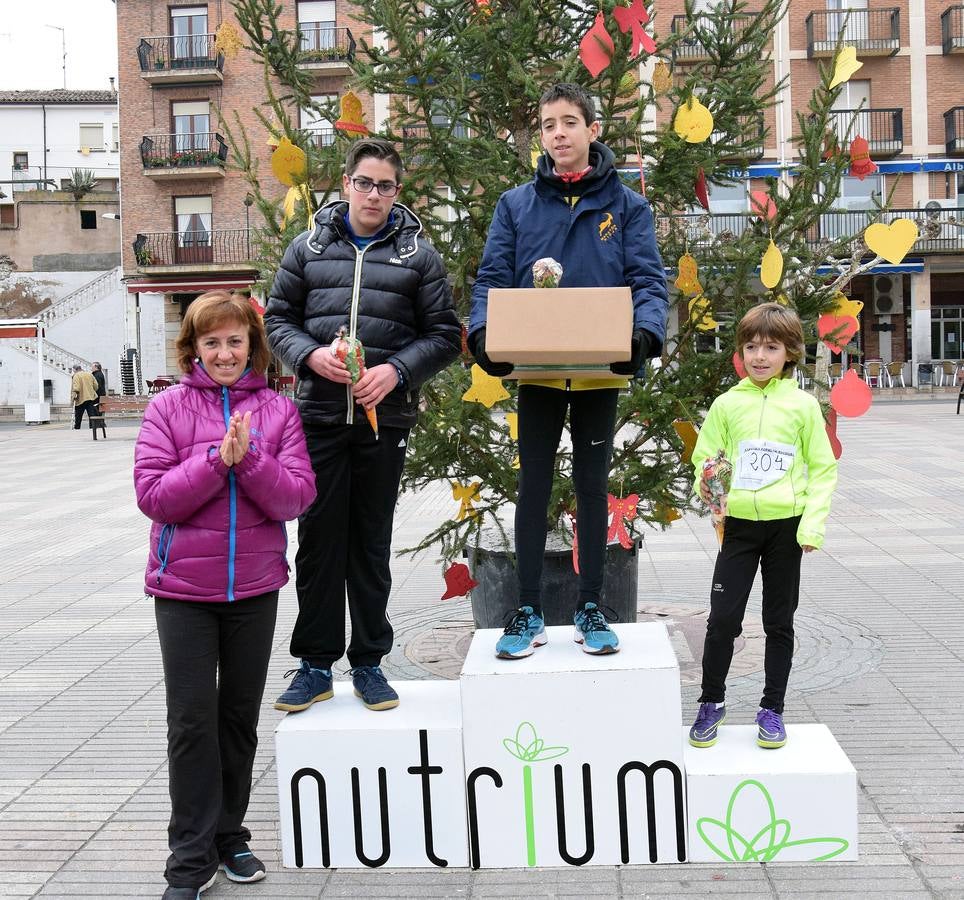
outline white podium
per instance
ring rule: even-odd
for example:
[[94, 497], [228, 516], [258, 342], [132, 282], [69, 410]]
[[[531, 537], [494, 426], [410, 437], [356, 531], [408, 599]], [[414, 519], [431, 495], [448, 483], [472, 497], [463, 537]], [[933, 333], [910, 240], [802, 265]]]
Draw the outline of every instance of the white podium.
[[818, 724], [788, 725], [788, 742], [783, 748], [768, 751], [756, 745], [757, 726], [721, 726], [717, 745], [709, 748], [684, 747], [687, 780], [690, 860], [704, 862], [741, 862], [857, 860], [858, 843], [856, 771], [826, 726]]
[[467, 865], [464, 776], [458, 683], [450, 681], [393, 681], [401, 702], [395, 710], [369, 711], [353, 693], [351, 682], [335, 682], [335, 697], [283, 718], [275, 733], [283, 859], [285, 867], [438, 867]]
[[548, 627], [549, 643], [522, 660], [498, 660], [493, 654], [500, 630], [476, 632], [461, 674], [463, 736], [466, 776], [470, 862], [473, 867], [515, 867], [685, 861], [685, 805], [679, 668], [663, 624], [617, 624], [621, 651], [614, 655], [589, 656], [572, 639], [572, 626]]

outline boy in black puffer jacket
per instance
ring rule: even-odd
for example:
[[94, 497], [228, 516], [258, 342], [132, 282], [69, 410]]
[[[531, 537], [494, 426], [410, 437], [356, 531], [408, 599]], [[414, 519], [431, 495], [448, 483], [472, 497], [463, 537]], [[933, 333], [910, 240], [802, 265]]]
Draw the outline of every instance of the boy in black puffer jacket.
[[[394, 200], [401, 188], [402, 162], [394, 147], [386, 141], [365, 138], [355, 143], [347, 155], [342, 187], [349, 200], [332, 202], [316, 212], [314, 229], [297, 237], [288, 248], [274, 282], [264, 319], [271, 348], [299, 377], [295, 401], [301, 414], [318, 489], [317, 501], [300, 519], [296, 577], [299, 611], [289, 650], [301, 663], [291, 684], [274, 705], [278, 709], [295, 712], [332, 696], [331, 665], [345, 653], [344, 606], [346, 591], [353, 629], [347, 651], [356, 692], [369, 709], [382, 710], [398, 706], [398, 698], [378, 665], [393, 645], [393, 630], [386, 613], [391, 584], [390, 553], [393, 518], [409, 432], [416, 419], [419, 386], [459, 356], [461, 335], [441, 256], [421, 235], [422, 226], [415, 214]], [[335, 354], [333, 342], [341, 328], [365, 347], [365, 373], [354, 385], [346, 364]], [[378, 436], [355, 405], [377, 410]]]

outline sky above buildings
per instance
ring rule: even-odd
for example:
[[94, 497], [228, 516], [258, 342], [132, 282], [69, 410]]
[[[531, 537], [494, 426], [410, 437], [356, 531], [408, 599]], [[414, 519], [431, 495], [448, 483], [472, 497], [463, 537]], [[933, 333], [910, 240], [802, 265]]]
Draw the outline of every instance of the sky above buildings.
[[0, 0], [0, 90], [54, 89], [63, 87], [62, 34], [66, 43], [66, 85], [68, 89], [110, 89], [109, 77], [117, 75], [116, 6], [111, 0]]

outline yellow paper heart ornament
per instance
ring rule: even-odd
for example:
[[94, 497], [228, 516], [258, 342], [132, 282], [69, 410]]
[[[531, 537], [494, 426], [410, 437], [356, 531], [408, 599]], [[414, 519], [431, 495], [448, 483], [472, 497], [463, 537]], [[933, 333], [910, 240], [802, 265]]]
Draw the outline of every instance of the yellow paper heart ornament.
[[910, 219], [900, 218], [894, 220], [888, 225], [877, 223], [868, 226], [864, 234], [864, 240], [868, 248], [877, 255], [882, 257], [892, 264], [898, 265], [913, 247], [917, 240], [919, 233], [916, 223]]
[[857, 318], [864, 305], [862, 301], [849, 298], [841, 292], [837, 292], [833, 298], [835, 304], [830, 312], [836, 316]]
[[781, 252], [772, 240], [771, 240], [761, 262], [761, 280], [765, 287], [772, 289], [778, 285], [781, 279], [783, 272], [783, 257]]
[[856, 53], [856, 48], [852, 46], [847, 46], [842, 48], [836, 59], [832, 79], [829, 86], [831, 89], [842, 83], [848, 81], [852, 75], [862, 67], [863, 63], [857, 60]]
[[709, 109], [694, 97], [692, 97], [679, 107], [674, 118], [673, 127], [676, 133], [689, 143], [701, 143], [709, 137], [713, 129], [713, 117]]

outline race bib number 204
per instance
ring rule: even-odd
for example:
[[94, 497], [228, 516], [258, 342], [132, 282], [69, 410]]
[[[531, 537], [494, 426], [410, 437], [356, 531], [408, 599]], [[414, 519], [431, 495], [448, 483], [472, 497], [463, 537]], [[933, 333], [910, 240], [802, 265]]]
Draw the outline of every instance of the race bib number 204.
[[732, 487], [747, 490], [759, 490], [779, 480], [791, 471], [797, 449], [792, 445], [763, 440], [749, 440], [740, 442], [739, 451]]

